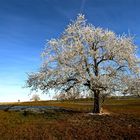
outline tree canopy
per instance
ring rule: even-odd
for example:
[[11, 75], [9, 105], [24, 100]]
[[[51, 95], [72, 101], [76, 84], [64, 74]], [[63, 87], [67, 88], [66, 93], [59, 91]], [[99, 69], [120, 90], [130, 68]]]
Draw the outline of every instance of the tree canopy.
[[[43, 59], [43, 63], [38, 73], [32, 73], [28, 75], [27, 85], [33, 90], [39, 89], [46, 93], [52, 88], [60, 93], [69, 92], [73, 90], [80, 93], [84, 91], [85, 95], [89, 91], [93, 93], [95, 102], [94, 107], [96, 109], [99, 104], [99, 96], [103, 94], [108, 94], [118, 92], [122, 92], [126, 89], [126, 84], [129, 78], [128, 77], [134, 78], [139, 73], [138, 58], [136, 54], [137, 46], [134, 44], [133, 37], [125, 35], [117, 35], [112, 31], [98, 27], [92, 26], [94, 25], [87, 23], [87, 22], [83, 14], [79, 14], [76, 19], [68, 25], [60, 37], [56, 39], [50, 39], [47, 43], [45, 48], [42, 54]], [[99, 112], [99, 108], [94, 110], [94, 112]]]
[[32, 98], [29, 100], [34, 101], [40, 101], [40, 98], [38, 94], [33, 94]]

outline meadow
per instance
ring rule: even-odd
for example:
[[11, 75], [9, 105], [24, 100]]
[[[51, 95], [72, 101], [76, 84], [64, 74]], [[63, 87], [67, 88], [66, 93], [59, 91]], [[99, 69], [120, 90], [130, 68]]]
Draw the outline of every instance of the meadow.
[[116, 139], [121, 140], [138, 140], [140, 137], [140, 98], [130, 98], [118, 99], [108, 99], [104, 102], [103, 107], [103, 111], [108, 114], [98, 115], [92, 115], [88, 112], [91, 112], [93, 108], [93, 102], [91, 99], [87, 100], [64, 101], [47, 101], [29, 102], [13, 103], [9, 105], [16, 105], [37, 106], [59, 106], [70, 110], [70, 112], [52, 111], [42, 114], [27, 113], [26, 116], [24, 113], [11, 111], [0, 111], [0, 140], [80, 140], [108, 140], [112, 140]]

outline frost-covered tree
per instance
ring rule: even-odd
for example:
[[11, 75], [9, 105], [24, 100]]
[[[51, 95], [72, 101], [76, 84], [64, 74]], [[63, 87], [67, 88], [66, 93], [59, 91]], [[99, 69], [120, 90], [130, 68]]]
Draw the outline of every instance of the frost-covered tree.
[[93, 113], [100, 113], [100, 95], [107, 95], [111, 93], [120, 92], [124, 90], [122, 85], [123, 79], [129, 75], [135, 75], [138, 71], [136, 51], [136, 47], [131, 36], [121, 35], [123, 36], [117, 35], [114, 32], [107, 29], [103, 29], [98, 27], [94, 27], [92, 24], [88, 24], [84, 16], [84, 15], [79, 14], [75, 20], [67, 26], [65, 30], [60, 37], [56, 39], [52, 39], [47, 42], [45, 49], [42, 54], [44, 62], [41, 67], [39, 72], [29, 74], [27, 82], [28, 87], [29, 87], [33, 90], [39, 89], [47, 93], [50, 89], [54, 89], [60, 93], [68, 92], [72, 89], [76, 89], [78, 93], [79, 92], [83, 92], [83, 89], [85, 94], [89, 91], [94, 95], [94, 106]]
[[37, 94], [33, 94], [32, 98], [29, 100], [34, 101], [39, 101], [40, 99], [39, 95]]
[[59, 93], [59, 94], [54, 96], [54, 99], [61, 100], [74, 100], [80, 98], [81, 98], [81, 94], [76, 90], [73, 89], [75, 88], [71, 88], [71, 90], [67, 91], [69, 92]]
[[126, 94], [132, 95], [140, 97], [140, 78], [138, 77], [133, 78], [135, 77], [130, 77], [126, 79], [128, 80], [125, 81], [125, 86], [123, 94], [125, 93]]

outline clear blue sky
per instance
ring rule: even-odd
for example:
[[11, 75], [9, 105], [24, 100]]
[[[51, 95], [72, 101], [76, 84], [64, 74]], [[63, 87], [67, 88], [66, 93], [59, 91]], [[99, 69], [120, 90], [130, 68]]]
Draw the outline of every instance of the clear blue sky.
[[[26, 73], [38, 70], [40, 65], [41, 61], [40, 55], [44, 47], [46, 40], [52, 38], [58, 37], [62, 32], [70, 20], [74, 19], [78, 13], [84, 13], [89, 22], [93, 24], [104, 28], [108, 28], [114, 31], [118, 34], [126, 33], [130, 32], [131, 34], [136, 36], [135, 42], [140, 47], [140, 0], [0, 0], [0, 101], [17, 101], [19, 98], [21, 101], [30, 99], [29, 95], [29, 89], [25, 89], [21, 88], [25, 85], [25, 81], [27, 77]], [[44, 95], [40, 97], [43, 99], [49, 99]]]

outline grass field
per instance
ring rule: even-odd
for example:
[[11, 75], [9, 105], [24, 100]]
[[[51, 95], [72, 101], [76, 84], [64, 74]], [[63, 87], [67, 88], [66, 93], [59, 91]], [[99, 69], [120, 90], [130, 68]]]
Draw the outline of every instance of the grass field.
[[91, 115], [87, 112], [91, 112], [93, 107], [93, 103], [91, 100], [67, 101], [60, 102], [56, 101], [46, 101], [34, 102], [14, 103], [14, 105], [29, 105], [33, 106], [36, 105], [55, 106], [59, 106], [81, 112], [81, 113], [56, 112], [52, 112], [45, 114], [27, 114], [26, 117], [23, 113], [19, 112], [0, 111], [0, 140], [80, 140], [108, 140], [121, 139], [119, 140], [130, 139], [140, 139], [140, 99], [134, 98], [127, 99], [107, 99], [104, 104], [103, 107], [104, 110], [110, 113], [109, 115]]

